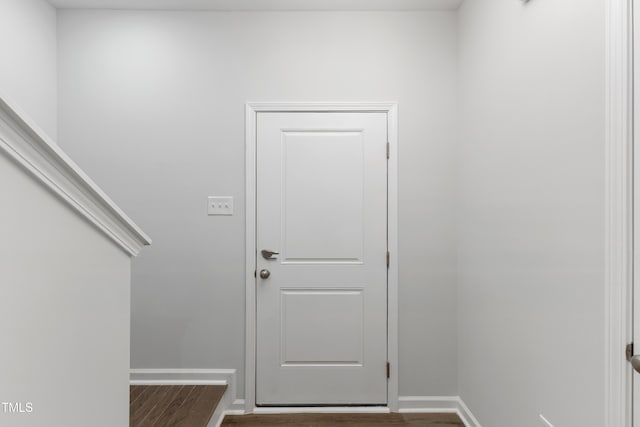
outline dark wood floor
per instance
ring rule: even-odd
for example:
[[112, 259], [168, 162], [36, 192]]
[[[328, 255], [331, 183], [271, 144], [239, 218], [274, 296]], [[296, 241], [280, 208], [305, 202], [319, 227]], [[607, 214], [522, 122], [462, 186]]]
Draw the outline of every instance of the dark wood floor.
[[247, 427], [275, 426], [298, 427], [331, 427], [335, 426], [352, 427], [388, 427], [392, 426], [399, 427], [403, 426], [426, 427], [465, 427], [457, 414], [424, 414], [395, 413], [391, 414], [294, 414], [272, 415], [259, 415], [225, 416], [222, 427], [230, 427], [234, 426]]
[[130, 427], [206, 427], [219, 401], [226, 390], [226, 386], [209, 386], [178, 385], [174, 386], [130, 386]]

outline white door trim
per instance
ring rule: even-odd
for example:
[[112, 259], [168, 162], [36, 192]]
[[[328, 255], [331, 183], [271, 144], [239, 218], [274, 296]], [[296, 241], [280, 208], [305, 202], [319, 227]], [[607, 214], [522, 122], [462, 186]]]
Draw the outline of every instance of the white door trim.
[[245, 314], [245, 336], [246, 340], [245, 353], [245, 409], [247, 413], [253, 413], [255, 409], [256, 383], [256, 298], [254, 273], [256, 269], [256, 140], [256, 121], [258, 112], [338, 112], [344, 111], [363, 112], [386, 112], [388, 119], [388, 135], [390, 146], [390, 158], [388, 164], [388, 247], [391, 254], [388, 276], [388, 359], [391, 365], [390, 378], [388, 384], [388, 409], [394, 412], [398, 410], [398, 116], [398, 103], [259, 103], [251, 102], [246, 104], [245, 163], [246, 188], [245, 195], [246, 222], [245, 245], [246, 250], [245, 267], [246, 303]]
[[608, 0], [607, 5], [607, 66], [606, 89], [606, 176], [605, 301], [606, 324], [605, 337], [605, 427], [631, 427], [632, 396], [631, 383], [631, 368], [625, 359], [625, 345], [632, 340], [632, 313], [633, 255], [632, 251], [633, 215], [633, 51], [632, 0]]

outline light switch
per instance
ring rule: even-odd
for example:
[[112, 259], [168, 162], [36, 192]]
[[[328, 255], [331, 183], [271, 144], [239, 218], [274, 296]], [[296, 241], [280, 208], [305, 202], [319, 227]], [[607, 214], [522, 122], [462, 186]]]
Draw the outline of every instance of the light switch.
[[208, 215], [233, 215], [233, 197], [229, 196], [208, 196]]

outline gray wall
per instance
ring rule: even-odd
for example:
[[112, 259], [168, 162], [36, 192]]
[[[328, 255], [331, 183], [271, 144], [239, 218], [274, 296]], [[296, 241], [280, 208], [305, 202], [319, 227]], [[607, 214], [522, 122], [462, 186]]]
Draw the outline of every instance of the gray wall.
[[0, 75], [0, 95], [11, 99], [50, 136], [55, 139], [57, 135], [57, 110], [56, 10], [44, 0], [1, 0], [0, 5]]
[[462, 132], [457, 154], [459, 175], [458, 212], [459, 389], [462, 397], [484, 427], [539, 427], [541, 412], [553, 425], [565, 427], [599, 427], [604, 425], [604, 302], [603, 272], [604, 252], [604, 160], [605, 4], [604, 0], [520, 1], [473, 0], [465, 2], [460, 11], [460, 92], [462, 96]]
[[7, 413], [0, 407], [0, 425], [16, 427], [38, 426], [99, 427], [127, 426], [128, 421], [130, 286], [130, 261], [127, 254], [52, 193], [9, 159], [2, 150], [0, 154], [0, 193], [3, 199], [0, 209], [0, 322], [2, 329], [2, 350], [0, 354], [0, 394], [2, 402], [20, 402], [25, 410], [27, 402], [32, 402], [32, 413]]
[[[251, 13], [100, 11], [59, 11], [60, 144], [154, 239], [154, 245], [134, 261], [132, 301], [132, 368], [237, 368], [243, 386], [244, 336], [244, 104], [248, 101], [399, 101], [400, 110], [400, 254], [400, 395], [452, 395], [457, 393], [455, 257], [453, 199], [453, 140], [455, 136], [456, 12], [329, 12], [315, 13], [293, 12]], [[232, 217], [206, 217], [207, 195], [234, 195], [237, 213]]]

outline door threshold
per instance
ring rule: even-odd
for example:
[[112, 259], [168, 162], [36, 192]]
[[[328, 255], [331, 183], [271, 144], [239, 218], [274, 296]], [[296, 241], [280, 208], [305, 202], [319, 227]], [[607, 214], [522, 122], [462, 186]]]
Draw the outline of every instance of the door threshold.
[[252, 413], [257, 414], [277, 414], [300, 413], [391, 413], [389, 406], [260, 406], [258, 407], [254, 407]]

